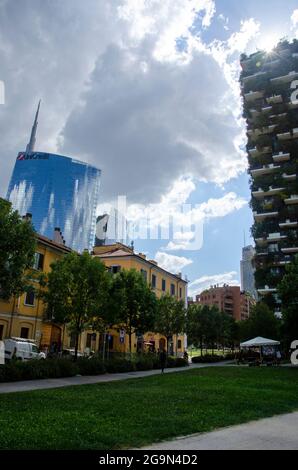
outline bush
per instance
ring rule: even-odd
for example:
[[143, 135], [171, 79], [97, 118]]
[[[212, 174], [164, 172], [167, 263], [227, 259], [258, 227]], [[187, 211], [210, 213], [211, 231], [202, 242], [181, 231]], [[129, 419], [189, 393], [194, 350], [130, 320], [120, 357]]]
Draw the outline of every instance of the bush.
[[169, 368], [184, 367], [188, 366], [188, 361], [183, 358], [168, 356], [167, 360], [167, 364], [166, 367]]
[[95, 375], [104, 374], [105, 372], [105, 367], [101, 359], [97, 358], [93, 358], [89, 359], [83, 357], [78, 359], [76, 364], [78, 368], [79, 374], [84, 376], [89, 375]]
[[[104, 374], [105, 372], [112, 373], [119, 373], [157, 369], [161, 368], [158, 356], [154, 354], [148, 354], [140, 355], [132, 355], [132, 359], [120, 355], [116, 355], [110, 358], [103, 363], [99, 356], [89, 359], [85, 357], [78, 358], [75, 363], [72, 358], [48, 358], [44, 360], [31, 360], [26, 362], [18, 361], [12, 361], [0, 367], [0, 383], [24, 380], [71, 377], [79, 374], [83, 376]], [[183, 358], [167, 357], [167, 368], [184, 367], [189, 364]]]
[[106, 360], [105, 364], [105, 368], [108, 373], [117, 373], [130, 372], [136, 370], [135, 364], [131, 361], [128, 359], [122, 358], [118, 357], [120, 358], [114, 358]]
[[192, 357], [192, 363], [216, 363], [225, 360], [225, 358], [224, 356], [214, 355], [206, 355], [202, 356]]
[[75, 376], [79, 371], [76, 363], [66, 359], [47, 359], [45, 360], [33, 360], [25, 362], [19, 361], [11, 361], [3, 366], [0, 367], [0, 382], [7, 382], [23, 380], [29, 380], [49, 378], [58, 378]]

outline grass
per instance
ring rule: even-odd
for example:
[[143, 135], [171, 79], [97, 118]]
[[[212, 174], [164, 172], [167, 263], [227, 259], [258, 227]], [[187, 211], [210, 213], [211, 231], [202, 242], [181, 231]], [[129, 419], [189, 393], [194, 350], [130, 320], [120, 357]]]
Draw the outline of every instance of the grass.
[[99, 450], [135, 447], [187, 434], [210, 431], [214, 429], [293, 411], [298, 409], [298, 370], [289, 368], [271, 369], [255, 369], [231, 367], [223, 368], [208, 368], [168, 374], [104, 384], [69, 387], [61, 389], [27, 392], [0, 395], [0, 449], [95, 449]]

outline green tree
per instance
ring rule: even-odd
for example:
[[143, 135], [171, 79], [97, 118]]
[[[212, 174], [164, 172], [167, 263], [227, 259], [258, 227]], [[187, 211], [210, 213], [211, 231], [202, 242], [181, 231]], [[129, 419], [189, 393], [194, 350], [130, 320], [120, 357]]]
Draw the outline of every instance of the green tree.
[[298, 339], [298, 256], [297, 254], [294, 260], [291, 264], [286, 266], [286, 273], [278, 286], [278, 291], [282, 304], [282, 312], [283, 328], [287, 345], [288, 347], [292, 341]]
[[114, 280], [114, 288], [117, 300], [114, 307], [118, 310], [119, 316], [119, 322], [124, 326], [129, 338], [129, 352], [132, 353], [132, 335], [135, 333], [143, 334], [148, 331], [152, 331], [155, 321], [157, 301], [156, 297], [147, 283], [142, 274], [134, 269], [129, 270], [123, 270], [116, 274]]
[[0, 294], [3, 299], [7, 300], [12, 296], [18, 296], [24, 292], [28, 287], [29, 282], [28, 280], [27, 271], [33, 264], [36, 245], [36, 236], [31, 222], [22, 219], [17, 211], [13, 211], [9, 202], [0, 198]]
[[92, 327], [92, 323], [105, 315], [109, 292], [108, 289], [109, 282], [108, 278], [109, 274], [104, 265], [98, 258], [94, 258], [85, 251], [82, 255], [71, 253], [65, 256], [51, 265], [51, 270], [44, 285], [46, 288], [41, 295], [47, 307], [47, 313], [49, 318], [54, 320], [59, 323], [68, 325], [69, 330], [75, 337], [75, 359], [77, 358], [79, 339], [80, 334], [87, 329]]
[[155, 331], [160, 334], [166, 337], [167, 343], [167, 351], [169, 354], [169, 344], [171, 339], [173, 335], [177, 335], [185, 331], [186, 317], [186, 312], [183, 301], [179, 301], [174, 297], [167, 294], [161, 297], [158, 301], [157, 315], [155, 325]]
[[280, 335], [280, 322], [275, 315], [266, 304], [262, 302], [258, 302], [253, 308], [251, 316], [247, 320], [240, 322], [240, 332], [241, 340], [245, 341], [253, 338], [259, 336], [265, 337], [271, 339], [279, 339]]

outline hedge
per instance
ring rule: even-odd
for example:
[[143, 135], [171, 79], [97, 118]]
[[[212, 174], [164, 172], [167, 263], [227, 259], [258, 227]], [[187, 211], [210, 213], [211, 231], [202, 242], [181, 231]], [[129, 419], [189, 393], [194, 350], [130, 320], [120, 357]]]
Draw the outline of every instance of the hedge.
[[[160, 368], [158, 356], [154, 355], [148, 355], [138, 356], [132, 356], [131, 360], [125, 357], [114, 357], [107, 360], [103, 363], [101, 358], [95, 356], [91, 359], [85, 358], [78, 358], [76, 362], [71, 359], [60, 358], [40, 360], [31, 360], [26, 362], [18, 361], [11, 361], [4, 365], [0, 365], [0, 383], [27, 380], [54, 378], [72, 377], [78, 375], [86, 376], [91, 375], [98, 375], [106, 373], [121, 373], [135, 371], [140, 371], [156, 369]], [[167, 364], [167, 368], [180, 367], [185, 367], [188, 362], [181, 358], [168, 357]]]

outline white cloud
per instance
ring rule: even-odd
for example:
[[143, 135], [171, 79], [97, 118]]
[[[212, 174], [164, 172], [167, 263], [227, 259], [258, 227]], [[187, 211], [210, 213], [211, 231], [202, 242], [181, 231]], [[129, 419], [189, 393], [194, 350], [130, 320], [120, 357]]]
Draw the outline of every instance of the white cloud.
[[293, 32], [295, 37], [298, 39], [298, 9], [296, 9], [295, 11], [294, 9], [292, 16], [291, 15], [292, 28], [291, 28]]
[[293, 26], [294, 26], [298, 25], [298, 9], [296, 9], [295, 11], [294, 9], [292, 16], [291, 15], [291, 19]]
[[226, 284], [231, 285], [240, 285], [239, 281], [237, 278], [238, 274], [235, 271], [207, 276], [203, 276], [190, 283], [188, 288], [189, 296], [194, 296], [199, 294], [206, 289], [207, 289], [212, 285], [222, 285]]
[[193, 263], [191, 259], [184, 257], [175, 256], [170, 254], [159, 251], [155, 254], [155, 259], [161, 267], [168, 271], [173, 273], [176, 274], [180, 273], [185, 267]]
[[[102, 187], [102, 200], [107, 202], [119, 194], [127, 194], [131, 202], [144, 203], [159, 201], [163, 194], [167, 205], [171, 186], [182, 177], [191, 176], [194, 180], [221, 184], [238, 175], [246, 169], [246, 158], [243, 148], [245, 137], [240, 116], [239, 85], [237, 81], [239, 69], [229, 62], [238, 40], [241, 47], [247, 42], [255, 27], [252, 21], [244, 22], [239, 33], [225, 42], [204, 44], [200, 36], [203, 29], [209, 26], [215, 13], [215, 2], [211, 0], [114, 0], [107, 2], [89, 0], [88, 7], [79, 0], [65, 0], [62, 5], [58, 0], [33, 0], [29, 3], [0, 2], [0, 49], [1, 77], [6, 85], [7, 104], [0, 107], [0, 122], [2, 138], [0, 144], [1, 164], [0, 187], [3, 195], [18, 150], [25, 148], [38, 98], [43, 98], [37, 144], [39, 150], [65, 153], [97, 165], [103, 170]], [[177, 50], [176, 43], [182, 36], [185, 43], [185, 50]]]

